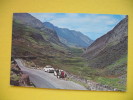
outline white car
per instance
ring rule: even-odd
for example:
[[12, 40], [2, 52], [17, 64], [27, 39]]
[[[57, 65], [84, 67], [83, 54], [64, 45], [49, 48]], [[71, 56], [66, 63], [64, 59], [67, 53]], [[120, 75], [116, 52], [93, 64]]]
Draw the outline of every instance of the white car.
[[46, 65], [43, 70], [46, 72], [53, 73], [54, 72], [54, 68], [50, 65]]

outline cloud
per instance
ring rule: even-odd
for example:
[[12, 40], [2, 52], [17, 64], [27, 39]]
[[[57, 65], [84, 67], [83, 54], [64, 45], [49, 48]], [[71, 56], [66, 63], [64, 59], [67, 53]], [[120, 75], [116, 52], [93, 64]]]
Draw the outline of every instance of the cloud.
[[86, 35], [95, 40], [97, 38], [103, 35], [109, 31], [121, 20], [126, 16], [122, 15], [118, 15], [104, 14], [91, 14], [75, 13], [32, 13], [30, 14], [37, 18], [43, 22], [45, 21], [49, 21], [50, 22], [56, 26], [63, 28], [68, 28], [70, 29], [79, 31]]

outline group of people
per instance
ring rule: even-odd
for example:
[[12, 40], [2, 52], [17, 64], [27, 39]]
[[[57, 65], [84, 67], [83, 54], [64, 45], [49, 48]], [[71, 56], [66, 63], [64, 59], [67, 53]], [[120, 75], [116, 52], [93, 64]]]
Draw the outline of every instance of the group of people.
[[67, 76], [66, 72], [64, 70], [56, 69], [55, 68], [54, 75], [58, 77], [56, 78], [66, 78]]

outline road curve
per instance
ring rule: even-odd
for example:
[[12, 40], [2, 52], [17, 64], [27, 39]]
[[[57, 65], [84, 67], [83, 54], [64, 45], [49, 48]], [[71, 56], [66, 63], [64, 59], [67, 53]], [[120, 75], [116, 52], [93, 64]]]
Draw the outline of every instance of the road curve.
[[56, 78], [53, 74], [54, 73], [49, 73], [45, 72], [42, 70], [32, 69], [25, 67], [25, 66], [20, 59], [18, 59], [14, 60], [16, 61], [18, 65], [24, 73], [28, 74], [30, 78], [30, 80], [36, 87], [41, 88], [51, 88], [60, 89], [64, 89], [79, 90], [87, 90], [85, 87], [78, 84], [74, 82], [70, 81], [68, 81], [61, 79]]

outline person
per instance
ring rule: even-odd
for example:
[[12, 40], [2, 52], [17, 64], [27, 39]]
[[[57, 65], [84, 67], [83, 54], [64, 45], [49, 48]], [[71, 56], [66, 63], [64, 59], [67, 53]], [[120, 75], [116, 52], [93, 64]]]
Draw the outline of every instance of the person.
[[65, 76], [65, 74], [63, 70], [61, 72], [61, 78], [64, 78]]
[[54, 72], [54, 76], [57, 76], [57, 73], [55, 68]]
[[59, 77], [59, 69], [56, 69], [57, 77], [58, 79]]
[[65, 79], [67, 77], [67, 73], [65, 71]]
[[65, 76], [64, 77], [66, 81], [67, 79], [67, 73], [65, 71]]

